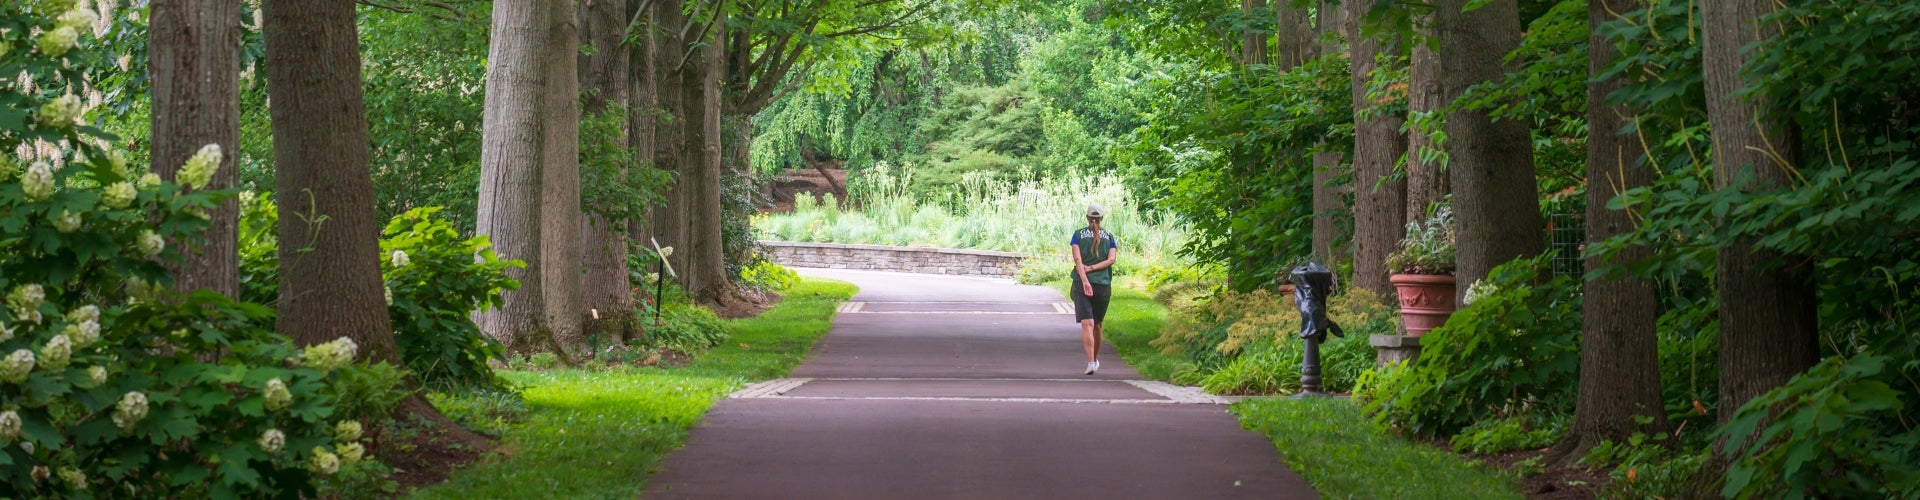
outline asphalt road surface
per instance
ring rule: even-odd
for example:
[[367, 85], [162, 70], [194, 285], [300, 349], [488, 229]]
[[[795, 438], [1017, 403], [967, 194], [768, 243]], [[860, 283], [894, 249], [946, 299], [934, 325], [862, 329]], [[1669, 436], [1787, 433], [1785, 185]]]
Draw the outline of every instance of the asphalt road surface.
[[790, 377], [752, 385], [717, 403], [649, 483], [645, 498], [914, 499], [1238, 498], [1311, 499], [1319, 495], [1287, 467], [1264, 436], [1241, 429], [1221, 399], [1190, 389], [1142, 379], [1106, 346], [1102, 351], [1100, 372], [1086, 376], [1079, 329], [1067, 300], [1055, 290], [991, 279], [839, 270], [800, 270], [804, 274], [855, 282], [862, 291], [841, 307], [830, 332]]

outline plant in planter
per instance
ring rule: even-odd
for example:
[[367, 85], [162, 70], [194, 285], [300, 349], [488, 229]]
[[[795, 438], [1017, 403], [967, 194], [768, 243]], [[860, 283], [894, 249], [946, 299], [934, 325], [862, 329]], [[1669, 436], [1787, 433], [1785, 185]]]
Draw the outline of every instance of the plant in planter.
[[1399, 250], [1389, 256], [1386, 262], [1391, 272], [1390, 281], [1395, 286], [1407, 335], [1417, 337], [1443, 324], [1455, 309], [1456, 280], [1454, 276], [1456, 252], [1450, 206], [1441, 205], [1424, 221], [1409, 222]]

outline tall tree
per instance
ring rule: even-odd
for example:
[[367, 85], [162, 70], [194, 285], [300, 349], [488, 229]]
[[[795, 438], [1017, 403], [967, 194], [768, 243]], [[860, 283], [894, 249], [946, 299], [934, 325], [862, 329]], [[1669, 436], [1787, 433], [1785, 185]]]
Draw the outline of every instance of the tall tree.
[[[1249, 29], [1242, 35], [1241, 52], [1241, 62], [1245, 65], [1268, 64], [1268, 33], [1263, 30]], [[1267, 8], [1267, 0], [1242, 0], [1241, 5], [1242, 14], [1250, 17], [1255, 15]]]
[[[1715, 280], [1719, 296], [1720, 346], [1720, 391], [1719, 420], [1725, 424], [1745, 402], [1781, 384], [1816, 363], [1819, 356], [1812, 265], [1785, 263], [1785, 255], [1758, 247], [1752, 239], [1724, 242], [1717, 252], [1718, 264]], [[1799, 133], [1792, 123], [1770, 115], [1777, 98], [1760, 92], [1740, 93], [1745, 86], [1741, 74], [1754, 46], [1778, 35], [1781, 26], [1761, 20], [1776, 7], [1772, 0], [1726, 0], [1701, 3], [1704, 67], [1716, 186], [1753, 191], [1791, 186], [1790, 172], [1800, 165]]]
[[[189, 157], [208, 144], [217, 145], [225, 153], [207, 189], [233, 188], [238, 178], [239, 96], [240, 0], [157, 0], [151, 4], [149, 55], [151, 86], [151, 171], [172, 182]], [[177, 266], [175, 288], [182, 291], [208, 289], [236, 299], [239, 294], [237, 243], [238, 206], [231, 199], [210, 211], [211, 225], [204, 234], [204, 241], [186, 245], [176, 241], [169, 243], [183, 250], [185, 261]]]
[[561, 341], [578, 335], [580, 319], [577, 303], [579, 279], [578, 122], [578, 94], [575, 56], [577, 35], [570, 2], [496, 2], [493, 7], [493, 29], [484, 106], [477, 232], [490, 236], [501, 256], [526, 262], [526, 268], [509, 272], [523, 287], [503, 295], [501, 307], [480, 314], [480, 327], [513, 350], [562, 349]]
[[688, 289], [696, 300], [706, 303], [718, 303], [732, 294], [731, 275], [727, 272], [723, 225], [722, 172], [724, 168], [722, 128], [724, 105], [721, 83], [727, 71], [724, 57], [726, 12], [715, 9], [709, 12], [705, 36], [698, 40], [689, 55], [692, 60], [690, 75], [697, 78], [699, 100], [695, 107], [697, 120], [689, 120], [689, 126], [697, 126], [694, 136], [699, 138], [699, 162], [696, 166], [697, 175], [688, 176], [694, 187], [689, 220], [695, 223], [689, 228], [689, 279], [695, 285]]
[[[1414, 13], [1412, 20], [1414, 34], [1411, 45], [1408, 96], [1409, 116], [1431, 117], [1447, 104], [1440, 80], [1442, 62], [1433, 46], [1433, 16], [1430, 12]], [[1408, 134], [1408, 145], [1406, 162], [1407, 220], [1414, 221], [1423, 220], [1432, 206], [1445, 200], [1450, 191], [1447, 173], [1442, 168], [1442, 164], [1433, 158], [1442, 152], [1425, 131], [1415, 129]]]
[[[641, 158], [642, 168], [661, 168], [660, 163], [655, 158], [655, 131], [658, 127], [657, 73], [655, 68], [658, 58], [656, 51], [657, 22], [656, 13], [661, 2], [649, 1], [628, 2], [632, 9], [629, 13], [630, 21], [622, 47], [629, 52], [628, 81], [631, 112], [628, 117], [628, 146], [636, 157]], [[650, 245], [653, 239], [654, 213], [650, 208], [642, 219], [628, 222], [635, 244]]]
[[[631, 50], [622, 44], [632, 12], [627, 0], [584, 0], [579, 8], [579, 24], [583, 40], [592, 48], [580, 56], [580, 80], [584, 95], [583, 113], [590, 117], [611, 111], [629, 113]], [[627, 241], [617, 229], [627, 222], [611, 220], [596, 214], [589, 215], [581, 229], [584, 272], [580, 274], [583, 307], [588, 309], [605, 331], [609, 327], [616, 338], [627, 338], [632, 322], [631, 292], [627, 279]], [[629, 122], [622, 117], [618, 142], [628, 143]]]
[[695, 286], [687, 264], [688, 229], [694, 221], [689, 220], [691, 188], [689, 177], [698, 174], [691, 156], [699, 152], [689, 149], [694, 140], [689, 125], [698, 79], [689, 79], [687, 61], [689, 52], [695, 45], [688, 43], [689, 31], [700, 27], [684, 13], [686, 0], [661, 0], [654, 2], [654, 27], [649, 30], [657, 58], [653, 63], [655, 79], [654, 150], [652, 158], [655, 167], [671, 172], [675, 179], [664, 199], [653, 211], [651, 232], [661, 246], [679, 249], [668, 257], [668, 263], [680, 273], [682, 285], [690, 290]]
[[[1656, 291], [1652, 281], [1629, 275], [1589, 276], [1583, 292], [1584, 305], [1580, 376], [1575, 414], [1570, 432], [1554, 451], [1555, 462], [1569, 462], [1583, 457], [1588, 449], [1604, 440], [1624, 441], [1636, 432], [1656, 433], [1666, 428], [1659, 367]], [[1614, 57], [1614, 49], [1597, 28], [1589, 38], [1589, 79], [1587, 86], [1589, 136], [1587, 141], [1586, 236], [1589, 246], [1634, 231], [1634, 220], [1627, 211], [1607, 209], [1608, 203], [1622, 192], [1649, 185], [1653, 179], [1643, 142], [1626, 130], [1632, 124], [1633, 110], [1623, 105], [1607, 105], [1607, 96], [1627, 83], [1625, 77], [1600, 78]], [[1589, 25], [1596, 27], [1644, 6], [1641, 0], [1590, 0], [1588, 10]], [[1588, 270], [1621, 265], [1652, 256], [1650, 247], [1635, 246], [1611, 256], [1586, 255]], [[1635, 418], [1652, 418], [1646, 426], [1638, 423]]]
[[280, 275], [277, 329], [303, 345], [326, 342], [345, 335], [357, 342], [366, 360], [400, 363], [384, 298], [378, 242], [381, 226], [375, 213], [364, 108], [354, 2], [350, 0], [264, 1], [265, 70], [273, 103], [270, 110], [275, 158], [275, 183], [283, 215], [278, 228]]
[[[1495, 120], [1487, 110], [1461, 109], [1446, 117], [1450, 178], [1455, 195], [1453, 199], [1457, 242], [1456, 276], [1462, 284], [1457, 292], [1463, 296], [1469, 285], [1487, 276], [1491, 268], [1523, 256], [1544, 252], [1544, 221], [1539, 211], [1530, 133], [1526, 123], [1514, 120]], [[1447, 101], [1458, 99], [1470, 87], [1499, 77], [1514, 69], [1503, 58], [1519, 46], [1521, 36], [1517, 0], [1492, 0], [1469, 12], [1466, 8], [1478, 0], [1440, 0], [1436, 14], [1440, 53], [1446, 60], [1446, 70], [1441, 77]]]
[[[1347, 209], [1344, 190], [1335, 184], [1342, 155], [1336, 152], [1321, 152], [1313, 155], [1312, 195], [1313, 213], [1311, 220], [1314, 259], [1331, 267], [1336, 267], [1335, 262], [1344, 255], [1344, 245], [1338, 245], [1341, 233], [1338, 223], [1339, 214]], [[1341, 42], [1351, 36], [1346, 31], [1345, 10], [1328, 1], [1323, 0], [1319, 4], [1316, 13], [1319, 38], [1319, 55], [1324, 56], [1340, 53], [1346, 49]]]
[[1397, 246], [1404, 233], [1407, 199], [1406, 180], [1394, 175], [1395, 165], [1405, 152], [1408, 142], [1401, 129], [1405, 121], [1402, 113], [1382, 110], [1375, 106], [1372, 72], [1383, 62], [1397, 64], [1396, 44], [1383, 40], [1378, 15], [1370, 15], [1371, 2], [1350, 1], [1345, 4], [1351, 40], [1351, 96], [1354, 116], [1355, 140], [1353, 159], [1354, 184], [1354, 253], [1353, 280], [1355, 285], [1372, 291], [1383, 301], [1393, 301], [1396, 293], [1390, 281], [1385, 259]]

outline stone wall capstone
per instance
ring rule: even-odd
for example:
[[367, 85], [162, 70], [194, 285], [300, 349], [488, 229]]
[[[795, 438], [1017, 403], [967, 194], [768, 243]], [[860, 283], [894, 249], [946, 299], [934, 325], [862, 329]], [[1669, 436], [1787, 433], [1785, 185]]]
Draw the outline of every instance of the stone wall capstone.
[[1027, 255], [1009, 252], [854, 244], [785, 242], [781, 241], [759, 241], [770, 260], [786, 266], [799, 267], [869, 270], [936, 274], [1011, 277]]

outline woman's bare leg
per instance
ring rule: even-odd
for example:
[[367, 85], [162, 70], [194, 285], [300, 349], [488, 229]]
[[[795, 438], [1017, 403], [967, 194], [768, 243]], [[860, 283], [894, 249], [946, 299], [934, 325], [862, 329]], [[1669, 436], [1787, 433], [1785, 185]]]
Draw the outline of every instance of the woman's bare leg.
[[1082, 327], [1083, 337], [1083, 343], [1087, 357], [1087, 362], [1093, 362], [1097, 360], [1097, 356], [1100, 336], [1099, 328], [1092, 319], [1087, 319], [1080, 322]]

